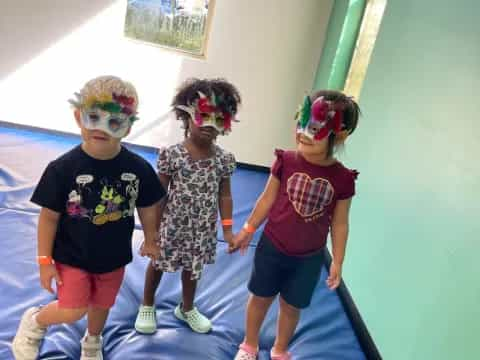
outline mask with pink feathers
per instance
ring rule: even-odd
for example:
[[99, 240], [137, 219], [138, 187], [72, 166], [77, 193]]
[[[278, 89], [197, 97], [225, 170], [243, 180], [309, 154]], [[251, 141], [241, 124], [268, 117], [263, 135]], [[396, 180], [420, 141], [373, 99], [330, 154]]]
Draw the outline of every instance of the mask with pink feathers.
[[342, 102], [335, 102], [326, 100], [323, 96], [319, 97], [312, 103], [310, 97], [306, 96], [302, 105], [296, 115], [297, 127], [297, 133], [302, 134], [313, 141], [320, 141], [328, 137], [331, 133], [338, 134], [344, 129], [343, 119], [343, 113], [346, 105]]
[[217, 99], [214, 93], [209, 97], [199, 91], [198, 93], [199, 97], [193, 103], [186, 105], [177, 105], [176, 108], [187, 112], [194, 123], [198, 127], [213, 127], [222, 135], [226, 135], [231, 132], [231, 127], [232, 121], [236, 121], [234, 111], [224, 110], [218, 105], [221, 104], [221, 99]]

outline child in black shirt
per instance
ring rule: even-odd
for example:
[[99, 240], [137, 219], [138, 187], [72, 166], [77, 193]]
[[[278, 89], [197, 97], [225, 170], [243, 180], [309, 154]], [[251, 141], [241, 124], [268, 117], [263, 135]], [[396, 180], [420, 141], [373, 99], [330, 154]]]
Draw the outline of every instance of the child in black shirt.
[[88, 314], [88, 329], [82, 341], [81, 360], [103, 360], [101, 334], [110, 308], [114, 303], [122, 281], [125, 267], [132, 259], [131, 240], [134, 227], [134, 211], [137, 207], [145, 238], [143, 254], [155, 259], [159, 253], [156, 237], [158, 203], [165, 193], [153, 168], [143, 159], [121, 146], [121, 139], [127, 135], [136, 118], [138, 101], [137, 93], [131, 84], [113, 76], [102, 76], [88, 82], [73, 101], [75, 119], [81, 131], [83, 143], [48, 164], [30, 200], [41, 207], [38, 225], [38, 260], [42, 287], [53, 293], [51, 281], [56, 280], [58, 300], [43, 307], [31, 307], [24, 313], [12, 345], [12, 349], [16, 359], [36, 359], [39, 351], [39, 346], [49, 325], [74, 322]]

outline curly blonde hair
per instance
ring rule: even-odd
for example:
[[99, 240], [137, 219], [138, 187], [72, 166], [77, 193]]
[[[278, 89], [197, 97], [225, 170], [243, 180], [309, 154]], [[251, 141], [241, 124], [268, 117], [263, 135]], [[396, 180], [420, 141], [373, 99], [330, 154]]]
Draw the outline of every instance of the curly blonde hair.
[[129, 82], [125, 81], [118, 77], [108, 75], [106, 76], [99, 76], [87, 82], [80, 91], [80, 102], [82, 106], [89, 107], [90, 104], [97, 102], [107, 102], [112, 100], [113, 94], [120, 96], [125, 96], [134, 99], [134, 104], [132, 104], [133, 109], [136, 110], [138, 106], [138, 96], [135, 87]]

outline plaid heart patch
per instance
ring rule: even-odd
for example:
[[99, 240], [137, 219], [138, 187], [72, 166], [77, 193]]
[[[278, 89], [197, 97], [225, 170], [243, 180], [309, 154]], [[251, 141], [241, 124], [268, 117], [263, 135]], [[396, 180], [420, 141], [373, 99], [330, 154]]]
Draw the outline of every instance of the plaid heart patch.
[[333, 199], [334, 191], [333, 187], [330, 182], [322, 178], [311, 179], [307, 174], [301, 173], [295, 173], [287, 180], [287, 191], [289, 199], [297, 212], [303, 217], [309, 217], [323, 211], [325, 207], [329, 205]]

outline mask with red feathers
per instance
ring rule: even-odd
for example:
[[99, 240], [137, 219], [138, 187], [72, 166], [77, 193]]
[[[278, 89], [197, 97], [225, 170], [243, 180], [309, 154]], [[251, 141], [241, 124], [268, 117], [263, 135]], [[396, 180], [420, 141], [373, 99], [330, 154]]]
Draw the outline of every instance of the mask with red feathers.
[[343, 129], [343, 112], [346, 105], [342, 102], [337, 102], [329, 101], [322, 97], [317, 98], [312, 104], [310, 97], [306, 96], [303, 103], [296, 116], [297, 126], [297, 133], [303, 134], [305, 136], [314, 141], [321, 141], [332, 133], [339, 134]]
[[201, 92], [198, 92], [199, 98], [195, 100], [192, 104], [175, 106], [176, 108], [187, 112], [196, 126], [201, 127], [213, 127], [222, 135], [227, 135], [231, 130], [231, 122], [236, 120], [232, 111], [226, 111], [221, 109], [217, 104], [222, 102], [213, 93], [209, 98]]

